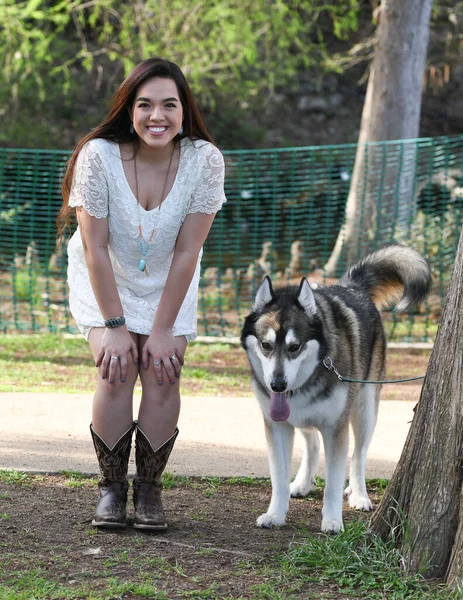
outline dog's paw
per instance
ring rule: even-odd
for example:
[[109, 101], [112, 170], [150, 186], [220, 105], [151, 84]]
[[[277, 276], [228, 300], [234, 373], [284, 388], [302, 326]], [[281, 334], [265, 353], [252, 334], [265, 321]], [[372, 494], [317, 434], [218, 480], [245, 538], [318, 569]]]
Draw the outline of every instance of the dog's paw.
[[371, 501], [368, 496], [360, 495], [361, 494], [356, 494], [352, 492], [349, 496], [349, 506], [355, 509], [367, 512], [373, 510], [373, 505]]
[[302, 482], [293, 481], [290, 485], [290, 493], [291, 497], [305, 497], [314, 489], [315, 485], [315, 481], [311, 480], [310, 482]]
[[335, 519], [325, 519], [325, 517], [322, 521], [321, 530], [322, 532], [332, 534], [344, 531], [344, 527], [342, 522]]
[[265, 513], [258, 517], [256, 522], [257, 526], [264, 528], [269, 528], [281, 526], [285, 524], [285, 516], [271, 515], [273, 514]]
[[349, 486], [345, 488], [344, 493], [345, 496], [348, 497], [352, 494], [352, 488], [349, 484]]

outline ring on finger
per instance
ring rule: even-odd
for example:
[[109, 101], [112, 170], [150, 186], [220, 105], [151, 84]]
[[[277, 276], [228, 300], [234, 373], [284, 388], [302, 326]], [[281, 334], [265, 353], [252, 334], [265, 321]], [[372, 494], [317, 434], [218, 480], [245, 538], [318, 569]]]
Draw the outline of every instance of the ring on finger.
[[111, 356], [111, 360], [119, 360], [119, 357], [117, 356]]
[[170, 358], [171, 361], [174, 362], [177, 360], [177, 356], [176, 355], [172, 355]]
[[157, 367], [159, 367], [161, 363], [162, 362], [158, 359], [157, 358], [154, 362], [154, 365]]

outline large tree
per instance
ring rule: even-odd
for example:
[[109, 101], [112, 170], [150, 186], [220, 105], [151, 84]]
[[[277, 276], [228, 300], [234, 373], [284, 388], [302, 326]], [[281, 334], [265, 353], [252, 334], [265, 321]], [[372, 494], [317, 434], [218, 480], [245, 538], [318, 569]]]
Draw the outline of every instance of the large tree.
[[463, 307], [463, 229], [438, 333], [421, 395], [405, 446], [398, 465], [372, 521], [372, 530], [386, 538], [393, 536], [407, 563], [415, 571], [422, 571], [427, 578], [444, 577], [452, 587], [463, 586]]
[[408, 219], [411, 202], [415, 155], [413, 143], [402, 145], [399, 158], [394, 144], [374, 144], [394, 140], [402, 140], [418, 138], [423, 79], [427, 53], [432, 0], [382, 0], [379, 9], [379, 23], [374, 58], [371, 65], [362, 117], [354, 170], [347, 202], [345, 222], [326, 267], [328, 274], [335, 274], [344, 269], [345, 264], [353, 264], [359, 256], [370, 250], [374, 245], [389, 240], [389, 227], [393, 219]]

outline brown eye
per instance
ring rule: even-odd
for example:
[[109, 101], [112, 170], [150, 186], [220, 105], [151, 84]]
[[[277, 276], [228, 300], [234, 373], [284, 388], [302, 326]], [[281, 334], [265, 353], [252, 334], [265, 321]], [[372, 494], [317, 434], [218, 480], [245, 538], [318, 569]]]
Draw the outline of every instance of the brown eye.
[[261, 345], [262, 349], [266, 351], [270, 351], [272, 348], [271, 344], [267, 342], [262, 342]]
[[289, 348], [289, 352], [294, 353], [299, 351], [301, 347], [301, 344], [292, 344]]

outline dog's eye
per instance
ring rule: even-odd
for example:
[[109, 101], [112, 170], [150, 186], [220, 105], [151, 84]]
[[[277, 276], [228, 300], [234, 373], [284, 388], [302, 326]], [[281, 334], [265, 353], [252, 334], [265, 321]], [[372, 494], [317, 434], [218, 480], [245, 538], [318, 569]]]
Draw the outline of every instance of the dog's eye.
[[289, 348], [289, 352], [294, 353], [299, 351], [301, 347], [301, 344], [294, 343], [296, 344], [292, 344]]
[[261, 345], [262, 349], [266, 351], [270, 351], [272, 348], [271, 344], [269, 342], [265, 342], [265, 341], [261, 343]]

